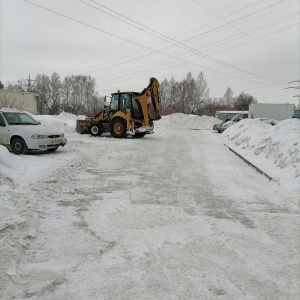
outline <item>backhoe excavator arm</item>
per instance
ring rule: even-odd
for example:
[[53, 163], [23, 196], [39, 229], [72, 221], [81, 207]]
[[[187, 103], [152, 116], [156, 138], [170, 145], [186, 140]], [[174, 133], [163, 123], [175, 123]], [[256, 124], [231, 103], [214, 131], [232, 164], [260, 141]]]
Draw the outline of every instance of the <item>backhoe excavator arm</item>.
[[149, 126], [149, 120], [158, 120], [161, 118], [160, 109], [159, 97], [158, 93], [159, 83], [157, 79], [153, 77], [152, 77], [148, 86], [141, 92], [137, 98], [137, 100], [140, 104], [141, 105], [144, 117], [145, 126]]

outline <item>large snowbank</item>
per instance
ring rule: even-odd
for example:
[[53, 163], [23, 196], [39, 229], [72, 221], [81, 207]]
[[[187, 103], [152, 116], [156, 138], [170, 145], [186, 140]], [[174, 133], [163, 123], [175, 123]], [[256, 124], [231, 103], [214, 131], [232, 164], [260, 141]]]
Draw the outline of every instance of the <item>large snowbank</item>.
[[10, 187], [13, 183], [12, 177], [13, 178], [14, 178], [21, 175], [25, 168], [24, 160], [20, 157], [17, 157], [17, 156], [10, 153], [6, 147], [0, 145], [0, 195], [6, 191], [8, 187]]
[[230, 147], [277, 181], [286, 189], [290, 191], [295, 190], [300, 190], [300, 120], [296, 119], [290, 119], [281, 121], [275, 126], [270, 125], [256, 119], [245, 119], [227, 129], [222, 135], [224, 143]]
[[212, 129], [214, 124], [218, 123], [221, 121], [213, 117], [204, 115], [202, 116], [194, 115], [190, 115], [179, 113], [169, 115], [161, 117], [163, 118], [159, 121], [155, 122], [155, 127], [158, 128], [177, 129]]
[[43, 125], [43, 126], [53, 128], [65, 133], [70, 133], [75, 131], [77, 116], [73, 114], [63, 112], [59, 115], [34, 115], [33, 117]]

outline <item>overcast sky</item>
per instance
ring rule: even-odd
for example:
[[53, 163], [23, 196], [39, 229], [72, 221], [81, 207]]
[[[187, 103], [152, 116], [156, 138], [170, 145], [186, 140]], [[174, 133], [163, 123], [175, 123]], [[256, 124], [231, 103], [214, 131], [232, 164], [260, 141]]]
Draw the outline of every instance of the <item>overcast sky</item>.
[[299, 103], [299, 98], [292, 97], [300, 92], [294, 89], [285, 89], [298, 84], [287, 84], [300, 78], [300, 0], [126, 0], [0, 0], [0, 58], [0, 80], [4, 83], [28, 78], [28, 73], [33, 78], [40, 73], [51, 74], [56, 71], [63, 79], [65, 75], [78, 74], [90, 75], [95, 78], [100, 95], [107, 95], [118, 90], [142, 91], [147, 85], [150, 77], [156, 77], [160, 82], [173, 76], [177, 81], [181, 81], [190, 71], [195, 78], [202, 71], [209, 87], [211, 97], [221, 97], [230, 86], [236, 97], [242, 90], [256, 97], [260, 103]]

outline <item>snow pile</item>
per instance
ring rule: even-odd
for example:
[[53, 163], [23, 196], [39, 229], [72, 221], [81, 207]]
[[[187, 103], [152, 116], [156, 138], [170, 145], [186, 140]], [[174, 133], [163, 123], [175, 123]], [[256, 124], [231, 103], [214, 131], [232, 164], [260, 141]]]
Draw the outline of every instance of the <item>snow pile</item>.
[[157, 128], [178, 129], [212, 129], [214, 124], [218, 123], [221, 121], [214, 117], [203, 115], [204, 116], [193, 115], [189, 115], [181, 113], [177, 113], [169, 115], [161, 117], [163, 118], [159, 121], [155, 122], [155, 127]]
[[222, 135], [224, 143], [277, 181], [288, 191], [300, 191], [300, 120], [294, 119], [290, 119], [281, 121], [275, 126], [270, 125], [256, 119], [245, 119], [227, 129]]
[[43, 126], [56, 129], [61, 132], [68, 133], [75, 132], [75, 131], [77, 116], [73, 114], [64, 112], [59, 115], [33, 115], [33, 117], [43, 125]]
[[24, 170], [25, 166], [24, 162], [21, 157], [17, 157], [17, 156], [9, 152], [7, 148], [3, 146], [0, 145], [0, 195], [6, 191], [9, 186], [13, 183], [11, 177], [15, 177], [20, 175]]
[[0, 170], [1, 170], [0, 174], [5, 173], [11, 173], [17, 171], [21, 171], [25, 168], [22, 165], [22, 159], [11, 153], [10, 153], [6, 147], [0, 145]]

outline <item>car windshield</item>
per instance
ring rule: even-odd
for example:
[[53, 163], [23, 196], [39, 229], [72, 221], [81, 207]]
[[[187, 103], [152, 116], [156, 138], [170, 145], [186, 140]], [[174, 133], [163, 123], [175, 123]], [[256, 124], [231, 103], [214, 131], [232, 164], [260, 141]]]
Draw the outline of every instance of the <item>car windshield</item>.
[[29, 115], [25, 113], [21, 112], [2, 112], [3, 115], [9, 125], [36, 125], [40, 124], [33, 118]]

